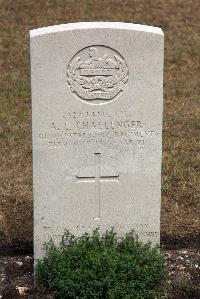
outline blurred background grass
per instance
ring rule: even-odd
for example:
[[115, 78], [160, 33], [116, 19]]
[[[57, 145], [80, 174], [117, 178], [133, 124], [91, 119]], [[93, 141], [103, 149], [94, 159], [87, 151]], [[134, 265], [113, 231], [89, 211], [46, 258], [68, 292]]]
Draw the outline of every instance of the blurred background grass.
[[31, 109], [29, 71], [29, 40], [28, 31], [35, 28], [57, 24], [82, 21], [117, 21], [137, 23], [161, 27], [165, 34], [164, 109], [163, 134], [162, 200], [161, 223], [161, 235], [162, 243], [169, 247], [189, 247], [199, 245], [200, 235], [199, 213], [200, 209], [200, 115], [199, 81], [200, 65], [199, 51], [200, 43], [200, 2], [196, 0], [114, 0], [103, 1], [92, 0], [67, 0], [0, 0], [0, 34], [1, 38], [0, 51], [0, 107], [0, 136], [1, 140], [0, 175], [0, 244], [21, 245], [23, 249], [32, 244], [32, 180], [31, 157]]

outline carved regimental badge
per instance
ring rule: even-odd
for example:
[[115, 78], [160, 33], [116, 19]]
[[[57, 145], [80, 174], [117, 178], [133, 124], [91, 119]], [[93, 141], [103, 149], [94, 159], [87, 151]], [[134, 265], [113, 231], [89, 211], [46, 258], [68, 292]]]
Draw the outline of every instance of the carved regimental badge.
[[126, 83], [128, 79], [128, 70], [127, 65], [125, 61], [119, 53], [108, 47], [104, 46], [98, 46], [94, 46], [86, 47], [77, 53], [71, 60], [67, 68], [67, 80], [71, 90], [75, 94], [82, 99], [88, 102], [97, 103], [103, 103], [112, 99], [118, 95], [125, 87]]

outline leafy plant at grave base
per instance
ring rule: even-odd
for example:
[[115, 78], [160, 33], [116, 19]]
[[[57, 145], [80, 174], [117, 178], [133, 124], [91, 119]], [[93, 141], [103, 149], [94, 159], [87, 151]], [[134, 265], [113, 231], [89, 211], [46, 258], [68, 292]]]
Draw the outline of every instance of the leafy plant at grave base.
[[164, 280], [165, 274], [164, 257], [158, 246], [151, 246], [151, 243], [145, 244], [141, 243], [135, 235], [133, 231], [126, 234], [123, 238], [118, 238], [116, 232], [112, 229], [101, 235], [97, 228], [91, 235], [86, 233], [80, 237], [76, 237], [66, 230], [60, 244], [57, 248], [51, 239], [46, 245], [46, 256], [42, 259], [38, 261], [35, 274], [37, 283], [49, 288], [55, 292], [56, 298], [64, 299], [65, 298], [118, 298], [151, 299], [160, 298], [165, 288], [165, 284]]

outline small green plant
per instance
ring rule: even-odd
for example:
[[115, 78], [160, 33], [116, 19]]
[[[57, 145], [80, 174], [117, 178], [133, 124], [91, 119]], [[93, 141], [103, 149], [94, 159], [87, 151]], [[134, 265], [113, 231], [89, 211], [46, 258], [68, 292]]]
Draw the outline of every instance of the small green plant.
[[165, 274], [164, 265], [165, 259], [159, 248], [150, 244], [144, 244], [140, 242], [133, 232], [127, 233], [123, 238], [118, 238], [116, 233], [113, 229], [101, 235], [98, 229], [90, 235], [86, 233], [80, 237], [76, 237], [66, 230], [60, 244], [57, 248], [52, 240], [46, 244], [46, 256], [42, 259], [38, 261], [36, 268], [36, 280], [39, 284], [49, 288], [55, 292], [56, 298], [64, 299], [65, 298], [100, 298], [104, 299], [107, 298], [118, 299], [122, 298], [145, 299], [151, 299], [160, 298], [164, 288], [164, 278]]

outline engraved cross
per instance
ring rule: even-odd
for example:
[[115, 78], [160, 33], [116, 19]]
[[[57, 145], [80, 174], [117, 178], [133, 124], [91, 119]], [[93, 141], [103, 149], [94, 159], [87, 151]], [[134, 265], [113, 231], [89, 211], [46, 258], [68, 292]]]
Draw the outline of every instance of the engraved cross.
[[100, 208], [101, 200], [100, 202], [101, 188], [101, 182], [104, 181], [111, 181], [119, 183], [119, 175], [113, 176], [101, 176], [100, 161], [100, 157], [101, 153], [94, 153], [96, 161], [95, 174], [95, 176], [91, 176], [87, 177], [86, 176], [82, 177], [80, 176], [76, 176], [77, 182], [77, 183], [84, 182], [94, 182], [95, 184], [95, 203], [97, 203], [96, 210], [96, 217], [94, 217], [94, 220], [99, 220], [100, 218]]

